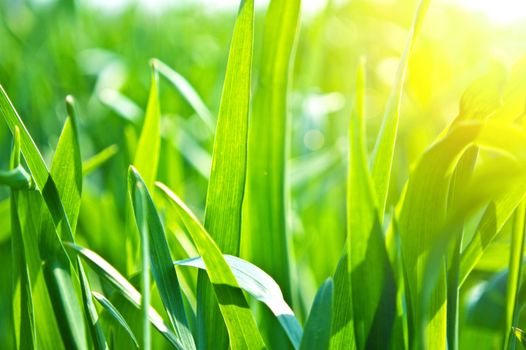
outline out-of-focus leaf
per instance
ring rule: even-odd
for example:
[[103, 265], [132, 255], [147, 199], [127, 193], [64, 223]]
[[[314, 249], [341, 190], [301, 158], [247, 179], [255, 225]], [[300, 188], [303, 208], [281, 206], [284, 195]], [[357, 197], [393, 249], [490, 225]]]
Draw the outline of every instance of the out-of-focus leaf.
[[111, 145], [109, 146], [93, 156], [82, 163], [82, 172], [84, 177], [89, 174], [98, 168], [118, 153], [118, 145]]
[[414, 18], [403, 54], [400, 60], [394, 83], [391, 92], [385, 111], [382, 123], [370, 161], [372, 166], [372, 175], [378, 206], [380, 222], [383, 222], [383, 220], [391, 176], [393, 157], [398, 129], [400, 106], [405, 78], [410, 55], [414, 46], [426, 13], [429, 6], [430, 0], [421, 0]]
[[215, 123], [210, 112], [201, 98], [189, 82], [180, 74], [161, 61], [156, 59], [154, 65], [156, 70], [168, 80], [169, 80], [191, 106], [197, 114], [203, 121], [212, 132], [215, 127]]

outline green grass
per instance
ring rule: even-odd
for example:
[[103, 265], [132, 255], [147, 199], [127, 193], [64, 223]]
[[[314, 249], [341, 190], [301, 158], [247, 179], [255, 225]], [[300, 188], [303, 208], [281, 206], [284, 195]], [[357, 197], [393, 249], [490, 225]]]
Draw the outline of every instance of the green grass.
[[[47, 5], [2, 5], [0, 33], [10, 53], [0, 64], [0, 114], [8, 127], [0, 130], [0, 259], [4, 266], [0, 275], [0, 346], [7, 349], [417, 349], [519, 349], [525, 345], [526, 314], [523, 274], [526, 197], [526, 60], [510, 53], [500, 62], [489, 54], [499, 42], [511, 39], [508, 31], [485, 32], [487, 23], [459, 10], [426, 0], [389, 5], [364, 1], [328, 2], [323, 12], [303, 15], [301, 0], [273, 0], [262, 9], [251, 0], [241, 0], [237, 11], [211, 15], [198, 6], [182, 6], [153, 16], [135, 5], [114, 17], [97, 16], [97, 11], [72, 2]], [[42, 40], [40, 26], [50, 31], [44, 58], [33, 51]], [[456, 30], [455, 36], [432, 31], [443, 20]], [[398, 69], [383, 74], [394, 60]]]

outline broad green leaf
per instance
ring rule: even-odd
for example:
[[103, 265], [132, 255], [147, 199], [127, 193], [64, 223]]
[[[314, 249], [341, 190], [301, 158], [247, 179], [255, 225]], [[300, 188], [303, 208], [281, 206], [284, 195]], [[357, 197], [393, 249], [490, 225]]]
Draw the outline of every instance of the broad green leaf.
[[385, 247], [384, 238], [378, 215], [375, 194], [367, 163], [365, 144], [364, 116], [365, 112], [365, 67], [362, 61], [357, 74], [357, 80], [355, 104], [352, 112], [350, 126], [350, 141], [347, 204], [347, 251], [351, 290], [355, 335], [358, 349], [373, 348], [384, 348], [389, 344], [395, 313], [395, 302], [396, 292], [392, 272]]
[[215, 123], [212, 117], [212, 115], [199, 95], [188, 81], [180, 74], [158, 59], [154, 59], [154, 68], [171, 83], [180, 93], [190, 105], [210, 130], [213, 131], [215, 127]]
[[[211, 172], [207, 192], [204, 225], [222, 252], [226, 254], [239, 255], [241, 235], [241, 216], [246, 174], [247, 150], [247, 138], [250, 100], [254, 26], [254, 0], [241, 0], [239, 10], [233, 31], [214, 138]], [[233, 334], [231, 328], [228, 334], [221, 316], [216, 298], [205, 273], [201, 270], [198, 274], [197, 299], [197, 344], [200, 349], [206, 348], [227, 349], [230, 335], [231, 347], [236, 348], [248, 340], [243, 336]]]
[[385, 111], [380, 131], [377, 137], [371, 160], [372, 170], [372, 178], [374, 182], [374, 186], [377, 199], [380, 222], [383, 222], [392, 169], [393, 156], [397, 137], [400, 109], [404, 83], [410, 56], [423, 22], [423, 21], [431, 0], [421, 0], [414, 18], [403, 54], [400, 61], [391, 92]]
[[[72, 243], [66, 242], [65, 246], [77, 252], [82, 258], [86, 260], [89, 264], [101, 278], [105, 280], [115, 287], [117, 291], [121, 294], [132, 304], [138, 309], [141, 310], [141, 302], [142, 296], [128, 280], [124, 277], [112, 266], [105, 260], [94, 252], [89, 250], [89, 249], [78, 246]], [[184, 349], [178, 337], [170, 330], [168, 325], [163, 320], [153, 307], [149, 307], [149, 317], [150, 321], [159, 332], [177, 349], [184, 350]]]
[[203, 259], [206, 266], [206, 272], [214, 288], [220, 310], [227, 328], [230, 341], [230, 348], [235, 349], [247, 348], [254, 349], [263, 349], [265, 346], [245, 298], [238, 284], [232, 271], [225, 260], [218, 246], [195, 216], [179, 198], [165, 186], [157, 182], [157, 186], [165, 197], [173, 206], [180, 219], [184, 224], [188, 232], [192, 237], [195, 245], [199, 254]]
[[184, 309], [180, 286], [170, 253], [164, 230], [156, 209], [144, 182], [140, 175], [135, 168], [131, 165], [128, 176], [128, 189], [134, 210], [137, 224], [142, 238], [148, 240], [149, 252], [142, 255], [144, 257], [149, 255], [151, 262], [150, 264], [153, 277], [156, 282], [163, 303], [171, 322], [185, 349], [191, 349], [195, 348], [195, 344], [189, 328]]
[[[255, 265], [237, 257], [229, 255], [223, 255], [234, 275], [239, 286], [241, 288], [261, 302], [265, 303], [277, 318], [292, 344], [296, 350], [299, 346], [303, 331], [292, 310], [284, 300], [280, 287], [267, 273]], [[191, 266], [206, 270], [206, 265], [201, 257], [188, 259], [174, 262], [175, 264], [185, 266]]]
[[317, 293], [307, 319], [302, 340], [301, 343], [300, 350], [324, 350], [329, 349], [329, 343], [331, 335], [331, 324], [333, 308], [333, 284], [332, 279], [329, 279], [323, 283]]
[[128, 334], [133, 341], [137, 348], [139, 348], [139, 346], [136, 338], [125, 319], [121, 314], [110, 301], [103, 295], [99, 293], [93, 291], [92, 294], [94, 297], [104, 308], [123, 328]]

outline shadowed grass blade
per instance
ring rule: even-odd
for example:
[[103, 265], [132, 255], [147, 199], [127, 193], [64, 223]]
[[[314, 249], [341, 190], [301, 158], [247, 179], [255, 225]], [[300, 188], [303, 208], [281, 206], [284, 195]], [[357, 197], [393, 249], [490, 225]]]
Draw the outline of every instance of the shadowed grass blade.
[[[299, 347], [303, 331], [292, 310], [284, 300], [280, 287], [268, 274], [255, 265], [240, 258], [228, 255], [222, 255], [232, 271], [240, 288], [241, 288], [261, 302], [265, 303], [277, 318], [295, 349]], [[201, 257], [173, 262], [182, 266], [191, 266], [206, 270], [206, 265]]]
[[329, 348], [329, 344], [331, 333], [331, 324], [333, 308], [333, 284], [332, 279], [327, 279], [320, 288], [317, 293], [307, 319], [303, 336], [301, 343], [300, 350], [325, 350]]

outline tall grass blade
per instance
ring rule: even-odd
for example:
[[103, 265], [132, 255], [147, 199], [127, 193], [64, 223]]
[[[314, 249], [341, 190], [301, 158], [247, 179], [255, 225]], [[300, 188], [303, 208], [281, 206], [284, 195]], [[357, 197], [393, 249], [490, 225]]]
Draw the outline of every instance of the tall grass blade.
[[[241, 0], [238, 14], [234, 27], [222, 93], [213, 148], [212, 165], [207, 194], [204, 225], [222, 252], [233, 255], [239, 255], [241, 229], [241, 215], [246, 175], [248, 117], [250, 102], [250, 98], [254, 27], [254, 0]], [[197, 300], [197, 342], [200, 349], [216, 348], [220, 350], [228, 348], [228, 335], [211, 286], [204, 272], [200, 271], [198, 275]], [[231, 347], [241, 345], [236, 338], [231, 339]], [[230, 333], [231, 338], [238, 336]]]
[[395, 79], [387, 105], [382, 123], [371, 158], [372, 170], [372, 175], [378, 206], [380, 222], [383, 222], [390, 182], [394, 150], [397, 136], [401, 101], [402, 97], [404, 83], [410, 56], [423, 22], [423, 21], [431, 0], [421, 0], [414, 18], [403, 54], [400, 60]]
[[[288, 195], [286, 161], [288, 157], [288, 147], [290, 128], [288, 94], [291, 74], [295, 53], [295, 48], [299, 29], [301, 0], [291, 0], [287, 1], [271, 0], [265, 20], [261, 58], [250, 122], [248, 142], [248, 161], [245, 205], [243, 215], [243, 226], [242, 251], [258, 266], [269, 273], [280, 284], [286, 300], [292, 302], [287, 229], [287, 217]], [[286, 336], [280, 331], [274, 317], [266, 310], [262, 310], [262, 327], [266, 341], [271, 348], [282, 348], [287, 346]]]
[[136, 169], [131, 165], [128, 176], [128, 189], [134, 210], [137, 224], [143, 238], [148, 240], [149, 251], [145, 255], [150, 257], [152, 274], [155, 281], [165, 308], [172, 324], [185, 349], [194, 349], [195, 345], [187, 320], [185, 312], [179, 283], [175, 269], [173, 265], [168, 244], [166, 240], [164, 229], [144, 181]]

